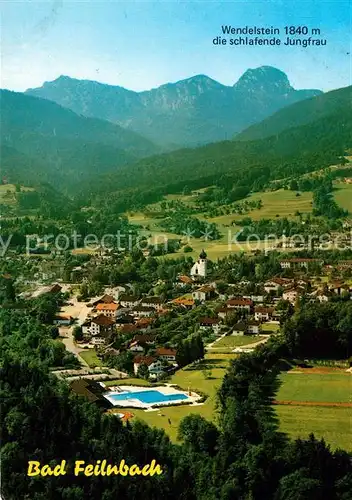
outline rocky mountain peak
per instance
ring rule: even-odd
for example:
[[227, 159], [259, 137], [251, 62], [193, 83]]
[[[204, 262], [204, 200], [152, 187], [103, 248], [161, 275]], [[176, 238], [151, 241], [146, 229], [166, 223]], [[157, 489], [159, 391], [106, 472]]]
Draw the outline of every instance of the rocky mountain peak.
[[293, 90], [286, 74], [282, 71], [276, 68], [269, 66], [262, 66], [254, 69], [248, 69], [239, 79], [234, 86], [235, 90], [245, 90], [269, 89], [277, 91], [279, 90], [286, 93]]

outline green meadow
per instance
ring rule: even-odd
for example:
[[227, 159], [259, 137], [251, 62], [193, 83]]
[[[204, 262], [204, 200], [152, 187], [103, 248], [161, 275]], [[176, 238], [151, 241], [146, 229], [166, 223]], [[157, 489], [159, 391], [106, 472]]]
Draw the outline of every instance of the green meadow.
[[343, 208], [347, 210], [351, 213], [352, 213], [352, 184], [341, 183], [337, 183], [333, 186], [335, 187], [334, 196], [335, 199], [338, 204]]
[[[198, 218], [217, 224], [222, 238], [215, 241], [208, 241], [192, 238], [189, 243], [184, 236], [172, 233], [166, 233], [160, 226], [161, 219], [153, 215], [153, 209], [158, 209], [159, 203], [152, 205], [144, 212], [127, 213], [129, 222], [142, 227], [142, 234], [149, 237], [151, 243], [162, 242], [162, 237], [181, 240], [182, 246], [189, 244], [193, 250], [185, 255], [197, 258], [201, 250], [205, 249], [210, 259], [214, 260], [225, 257], [231, 253], [243, 251], [248, 252], [257, 249], [262, 249], [266, 246], [264, 242], [253, 242], [248, 245], [231, 242], [234, 236], [240, 228], [232, 226], [233, 222], [241, 219], [245, 216], [231, 214], [205, 219], [205, 214], [199, 213], [193, 214]], [[310, 213], [312, 209], [312, 193], [302, 193], [298, 197], [296, 191], [281, 190], [255, 193], [245, 199], [249, 201], [255, 201], [262, 200], [263, 205], [261, 209], [252, 210], [245, 215], [254, 219], [283, 217], [294, 218], [297, 211], [301, 213]], [[195, 205], [196, 195], [166, 195], [165, 200], [179, 200], [191, 207]], [[164, 256], [166, 258], [173, 258], [183, 254], [183, 247], [178, 252]]]
[[[218, 419], [218, 413], [216, 409], [216, 394], [231, 360], [235, 358], [235, 354], [228, 354], [212, 352], [207, 352], [204, 361], [193, 367], [187, 367], [176, 372], [169, 382], [177, 385], [185, 390], [200, 391], [208, 395], [208, 399], [202, 404], [195, 406], [182, 406], [166, 407], [151, 411], [138, 410], [132, 409], [132, 413], [138, 418], [153, 426], [164, 429], [173, 441], [177, 441], [177, 433], [180, 422], [185, 416], [194, 413], [198, 414], [216, 423]], [[322, 437], [334, 448], [341, 447], [352, 451], [352, 408], [312, 406], [275, 405], [275, 410], [279, 418], [280, 429], [293, 437], [306, 437], [312, 432], [318, 437]], [[349, 401], [352, 378], [344, 374], [330, 374], [318, 375], [286, 373], [281, 375], [282, 384], [276, 399], [280, 400], [343, 402]], [[138, 383], [138, 379], [127, 379], [123, 383]], [[145, 381], [141, 381], [141, 385], [145, 385]], [[113, 386], [115, 382], [107, 384]]]
[[351, 402], [352, 388], [352, 375], [343, 372], [331, 373], [299, 373], [291, 372], [280, 375], [282, 384], [277, 395], [277, 400], [294, 401], [298, 401], [340, 403], [346, 403]]

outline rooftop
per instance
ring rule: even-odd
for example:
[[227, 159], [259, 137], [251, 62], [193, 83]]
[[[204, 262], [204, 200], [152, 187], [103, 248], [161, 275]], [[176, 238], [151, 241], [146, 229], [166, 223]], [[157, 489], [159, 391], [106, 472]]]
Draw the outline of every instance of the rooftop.
[[112, 319], [102, 314], [92, 319], [91, 322], [96, 324], [100, 326], [107, 326], [114, 325], [115, 323]]
[[97, 310], [99, 311], [103, 311], [107, 310], [116, 311], [119, 307], [119, 305], [113, 302], [109, 303], [98, 303], [96, 307]]

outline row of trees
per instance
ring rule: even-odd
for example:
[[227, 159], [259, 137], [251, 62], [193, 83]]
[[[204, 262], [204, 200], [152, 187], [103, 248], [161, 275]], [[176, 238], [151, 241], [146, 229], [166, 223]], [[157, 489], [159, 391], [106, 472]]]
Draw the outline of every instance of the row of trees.
[[200, 334], [195, 334], [190, 337], [180, 342], [177, 347], [176, 362], [180, 368], [186, 366], [194, 361], [199, 360], [204, 358], [204, 345]]
[[351, 300], [346, 301], [330, 302], [320, 304], [312, 303], [301, 304], [301, 307], [287, 320], [283, 326], [283, 334], [291, 356], [302, 358], [308, 357], [309, 358], [318, 357], [328, 358], [345, 359], [352, 355], [352, 309]]

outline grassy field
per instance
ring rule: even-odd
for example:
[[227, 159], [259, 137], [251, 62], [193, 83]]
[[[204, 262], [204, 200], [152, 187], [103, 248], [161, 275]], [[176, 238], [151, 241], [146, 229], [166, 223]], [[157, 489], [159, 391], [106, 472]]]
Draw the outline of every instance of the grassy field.
[[[309, 406], [293, 406], [277, 405], [275, 408], [280, 419], [280, 429], [294, 437], [303, 437], [312, 432], [319, 438], [323, 437], [333, 448], [340, 447], [347, 450], [352, 451], [352, 408]], [[288, 401], [331, 402], [351, 402], [352, 377], [344, 373], [310, 374], [287, 373], [281, 375], [282, 384], [277, 395], [277, 400]]]
[[97, 253], [97, 250], [87, 247], [83, 247], [85, 248], [80, 248], [72, 249], [71, 253], [74, 255], [91, 255]]
[[262, 331], [263, 333], [276, 332], [279, 330], [280, 326], [278, 323], [272, 322], [266, 322], [262, 324]]
[[[16, 188], [14, 184], [3, 184], [5, 185], [0, 185], [0, 204], [9, 205], [13, 205], [17, 204], [16, 195], [15, 197], [16, 189]], [[31, 191], [34, 189], [21, 186], [21, 191]]]
[[[240, 227], [231, 227], [232, 221], [241, 219], [245, 216], [230, 214], [208, 219], [206, 221], [216, 223], [222, 238], [216, 241], [205, 241], [201, 239], [192, 238], [189, 243], [194, 251], [184, 255], [182, 248], [176, 253], [167, 255], [162, 258], [173, 258], [183, 255], [191, 256], [193, 258], [197, 258], [201, 250], [205, 249], [210, 259], [214, 260], [225, 257], [231, 253], [243, 251], [248, 252], [253, 250], [266, 248], [264, 242], [253, 242], [249, 245], [230, 242], [238, 231]], [[297, 197], [296, 192], [287, 190], [276, 190], [278, 191], [255, 193], [247, 198], [248, 201], [253, 201], [262, 200], [263, 204], [263, 208], [252, 211], [245, 215], [255, 220], [263, 218], [275, 218], [278, 216], [292, 218], [297, 210], [302, 213], [310, 213], [312, 209], [312, 193], [301, 193], [301, 196]], [[160, 219], [141, 212], [127, 213], [129, 222], [143, 227], [142, 233], [146, 236], [151, 236], [150, 244], [158, 241], [162, 242], [161, 237], [172, 239], [180, 239], [184, 245], [188, 243], [183, 236], [172, 233], [166, 233], [159, 227]], [[196, 196], [168, 195], [165, 199], [177, 199], [191, 205]], [[194, 214], [199, 218], [205, 220], [204, 214]]]
[[[151, 425], [164, 429], [174, 442], [176, 441], [178, 427], [182, 418], [192, 413], [199, 414], [208, 419], [217, 422], [216, 399], [216, 393], [229, 364], [230, 360], [234, 358], [235, 354], [207, 353], [204, 362], [192, 369], [187, 368], [179, 371], [173, 376], [171, 381], [186, 390], [189, 388], [194, 391], [200, 390], [209, 396], [205, 403], [199, 406], [179, 406], [162, 408], [155, 411], [132, 410], [135, 416]], [[290, 406], [276, 405], [275, 409], [279, 417], [281, 430], [293, 437], [306, 437], [312, 432], [318, 437], [322, 437], [334, 448], [340, 447], [352, 451], [352, 408], [335, 408], [312, 406]], [[286, 400], [294, 400], [342, 402], [348, 401], [350, 396], [351, 379], [348, 375], [337, 373], [339, 374], [313, 374], [281, 374], [282, 383], [277, 399]], [[202, 370], [206, 368], [211, 371], [211, 377], [207, 380]]]
[[[185, 254], [181, 248], [178, 252], [168, 254], [159, 258], [163, 259], [174, 258], [183, 255], [197, 259], [202, 249], [205, 249], [210, 259], [215, 260], [226, 256], [233, 252], [246, 251], [250, 251], [259, 248], [264, 248], [264, 242], [254, 242], [249, 245], [243, 245], [231, 243], [231, 240], [238, 231], [238, 229], [231, 228], [227, 228], [223, 225], [219, 225], [219, 230], [222, 236], [221, 240], [211, 241], [206, 241], [199, 239], [192, 238], [189, 244], [194, 251]], [[167, 239], [181, 239], [181, 245], [188, 244], [186, 238], [180, 235], [174, 233], [164, 232], [159, 225], [160, 219], [151, 218], [140, 212], [139, 213], [127, 214], [130, 223], [142, 226], [143, 228], [148, 227], [148, 229], [142, 229], [141, 234], [149, 237], [149, 244], [162, 243]]]
[[282, 383], [277, 396], [277, 400], [324, 402], [351, 402], [352, 386], [352, 375], [341, 373], [313, 374], [289, 373], [280, 375]]
[[98, 367], [103, 366], [101, 361], [97, 356], [96, 351], [93, 349], [86, 349], [88, 350], [83, 350], [79, 355], [87, 362], [90, 367]]
[[263, 339], [265, 337], [258, 335], [249, 335], [241, 336], [229, 335], [224, 337], [220, 340], [214, 344], [214, 348], [217, 347], [222, 347], [233, 348], [252, 344], [253, 343], [257, 342]]
[[312, 213], [312, 193], [308, 192], [301, 193], [301, 195], [297, 197], [295, 191], [285, 190], [281, 189], [273, 192], [262, 192], [253, 194], [245, 199], [248, 201], [256, 201], [261, 200], [263, 204], [262, 208], [253, 210], [244, 216], [240, 215], [230, 214], [208, 219], [209, 222], [214, 222], [218, 224], [228, 225], [234, 220], [239, 220], [244, 218], [242, 217], [250, 217], [254, 220], [258, 220], [264, 218], [269, 219], [273, 219], [279, 216], [281, 217], [294, 218], [296, 210], [302, 213]]
[[338, 204], [343, 208], [347, 210], [351, 213], [352, 213], [352, 184], [338, 183], [337, 183], [333, 186], [335, 187], [334, 196], [335, 199]]
[[312, 432], [319, 438], [324, 438], [327, 443], [331, 445], [332, 449], [340, 447], [348, 451], [352, 451], [352, 408], [335, 408], [312, 406], [307, 407], [297, 406], [293, 407], [277, 405], [275, 408], [280, 420], [280, 429], [288, 434], [292, 437], [306, 437]]

